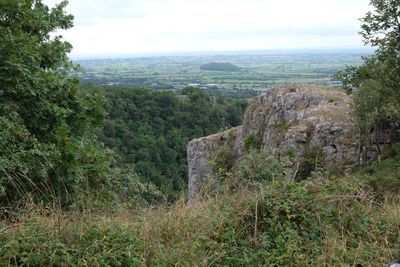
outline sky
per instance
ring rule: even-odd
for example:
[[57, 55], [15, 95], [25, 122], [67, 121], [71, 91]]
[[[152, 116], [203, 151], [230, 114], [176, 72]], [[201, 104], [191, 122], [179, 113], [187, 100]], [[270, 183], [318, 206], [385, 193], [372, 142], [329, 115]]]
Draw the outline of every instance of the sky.
[[[292, 50], [297, 49], [357, 49], [363, 47], [362, 39], [359, 34], [361, 22], [359, 20], [370, 9], [368, 0], [69, 0], [67, 11], [75, 16], [74, 27], [61, 33], [74, 47], [72, 56], [119, 55], [132, 55], [202, 51]], [[61, 0], [44, 0], [43, 2], [52, 7]]]

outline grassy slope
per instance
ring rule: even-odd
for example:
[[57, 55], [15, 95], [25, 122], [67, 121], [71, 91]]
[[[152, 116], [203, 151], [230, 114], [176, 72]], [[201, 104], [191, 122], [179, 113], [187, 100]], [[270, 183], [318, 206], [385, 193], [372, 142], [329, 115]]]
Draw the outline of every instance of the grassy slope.
[[111, 212], [62, 212], [56, 209], [42, 209], [29, 205], [19, 214], [15, 214], [0, 223], [0, 265], [67, 266], [71, 265], [90, 266], [106, 265], [117, 266], [211, 266], [256, 266], [260, 265], [277, 266], [378, 266], [400, 255], [400, 198], [395, 194], [388, 194], [385, 187], [376, 187], [379, 193], [373, 192], [366, 182], [373, 184], [385, 174], [385, 180], [397, 180], [399, 156], [368, 167], [351, 177], [338, 178], [326, 175], [322, 178], [300, 182], [274, 182], [268, 185], [258, 184], [251, 190], [243, 189], [238, 192], [218, 195], [188, 207], [182, 201], [171, 206], [163, 205], [139, 211], [119, 210]]

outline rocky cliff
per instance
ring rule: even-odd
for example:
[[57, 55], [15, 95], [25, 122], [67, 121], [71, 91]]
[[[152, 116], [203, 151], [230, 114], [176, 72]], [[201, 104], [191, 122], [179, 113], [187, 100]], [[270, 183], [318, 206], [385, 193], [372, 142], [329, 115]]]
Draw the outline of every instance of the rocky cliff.
[[246, 140], [252, 140], [252, 144], [257, 144], [261, 150], [269, 150], [278, 157], [289, 152], [293, 158], [292, 163], [287, 173], [288, 178], [294, 179], [301, 159], [309, 148], [316, 148], [320, 150], [324, 161], [328, 164], [350, 166], [358, 161], [358, 143], [353, 132], [353, 121], [350, 114], [351, 98], [342, 91], [315, 86], [293, 85], [289, 85], [276, 88], [251, 100], [245, 114], [244, 125], [227, 131], [191, 141], [187, 148], [189, 167], [189, 202], [193, 202], [203, 182], [212, 172], [210, 161], [221, 147], [229, 148], [233, 155], [235, 161], [239, 161], [244, 154]]

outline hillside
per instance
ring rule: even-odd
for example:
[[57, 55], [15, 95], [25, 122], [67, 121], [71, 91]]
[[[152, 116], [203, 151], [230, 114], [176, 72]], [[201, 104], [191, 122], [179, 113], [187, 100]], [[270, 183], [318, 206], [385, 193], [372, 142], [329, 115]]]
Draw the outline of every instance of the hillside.
[[142, 181], [150, 182], [155, 185], [168, 197], [174, 197], [187, 187], [187, 166], [186, 147], [188, 142], [192, 139], [207, 135], [221, 130], [239, 125], [242, 120], [247, 101], [213, 96], [198, 89], [184, 89], [181, 96], [171, 91], [155, 91], [147, 89], [127, 88], [111, 88], [96, 86], [90, 88], [96, 92], [103, 91], [106, 100], [105, 107], [107, 111], [103, 130], [99, 135], [100, 140], [109, 148], [117, 152], [120, 157], [120, 162], [127, 164], [133, 164]]
[[[205, 191], [202, 200], [191, 206], [186, 206], [183, 199], [172, 205], [159, 205], [150, 209], [134, 211], [120, 207], [111, 211], [97, 208], [82, 214], [79, 210], [64, 211], [27, 205], [21, 213], [15, 213], [2, 223], [0, 261], [1, 265], [59, 266], [64, 265], [89, 265], [156, 266], [165, 265], [188, 266], [370, 266], [378, 266], [395, 259], [400, 253], [400, 200], [398, 196], [400, 185], [398, 175], [400, 155], [395, 151], [392, 157], [349, 176], [338, 176], [321, 170], [314, 172], [310, 179], [299, 182], [280, 180], [272, 182], [253, 181], [249, 175], [262, 176], [266, 174], [266, 169], [253, 167], [265, 163], [264, 158], [253, 155], [245, 160], [242, 165], [228, 175], [230, 183], [212, 183], [211, 191]], [[385, 183], [381, 183], [381, 177], [385, 177]], [[381, 185], [377, 187], [370, 186], [377, 183]]]
[[235, 72], [240, 71], [240, 68], [237, 66], [231, 63], [212, 62], [210, 63], [204, 64], [200, 66], [200, 68], [201, 70], [214, 71]]
[[[341, 89], [307, 84], [289, 84], [290, 77], [272, 88], [262, 73], [252, 72], [239, 62], [231, 62], [247, 69], [239, 71], [203, 71], [179, 57], [182, 67], [170, 66], [181, 77], [190, 72], [192, 76], [182, 79], [163, 74], [164, 79], [152, 82], [160, 74], [154, 64], [145, 58], [137, 61], [153, 70], [154, 77], [142, 70], [134, 74], [118, 60], [112, 63], [120, 66], [121, 75], [138, 84], [146, 84], [146, 88], [116, 87], [123, 79], [100, 85], [81, 84], [74, 74], [80, 68], [67, 58], [73, 46], [57, 34], [74, 26], [73, 16], [67, 13], [67, 0], [49, 7], [41, 0], [0, 1], [0, 266], [375, 266], [396, 267], [400, 265], [400, 89], [400, 25], [398, 19], [400, 4], [398, 0], [373, 0], [369, 11], [361, 21], [361, 34], [365, 43], [376, 48], [373, 54], [363, 59], [362, 64], [345, 67], [331, 78], [340, 82]], [[99, 16], [89, 22], [99, 25], [100, 33], [111, 41], [118, 40], [116, 24], [108, 23]], [[265, 75], [279, 78], [286, 67], [294, 70], [283, 75], [288, 78], [294, 73], [309, 83], [309, 77], [295, 65], [283, 63], [285, 67], [275, 66]], [[256, 94], [252, 99], [235, 99], [222, 96], [214, 79], [222, 82], [228, 78], [236, 97]], [[321, 67], [302, 62], [318, 78], [326, 81], [328, 72], [335, 71], [323, 60]], [[264, 93], [245, 93], [236, 83], [244, 77], [258, 83], [243, 83], [243, 89], [256, 85], [263, 87]], [[106, 66], [94, 80], [107, 81], [106, 75], [117, 73]], [[149, 22], [157, 31], [149, 31], [149, 37], [161, 32], [152, 18]], [[193, 79], [198, 88], [180, 86]], [[115, 35], [104, 34], [104, 23]], [[120, 23], [122, 14], [113, 1]], [[98, 13], [104, 3], [99, 3], [99, 7], [88, 12]], [[191, 36], [201, 37], [198, 27]], [[213, 76], [203, 80], [197, 73]], [[89, 44], [92, 54], [98, 47]], [[167, 65], [172, 60], [160, 57]], [[246, 60], [252, 64], [256, 55]], [[180, 34], [164, 34], [171, 38]], [[201, 62], [213, 62], [211, 57]], [[113, 17], [109, 9], [106, 17]], [[94, 30], [88, 37], [96, 37]], [[120, 6], [130, 13], [126, 5]]]

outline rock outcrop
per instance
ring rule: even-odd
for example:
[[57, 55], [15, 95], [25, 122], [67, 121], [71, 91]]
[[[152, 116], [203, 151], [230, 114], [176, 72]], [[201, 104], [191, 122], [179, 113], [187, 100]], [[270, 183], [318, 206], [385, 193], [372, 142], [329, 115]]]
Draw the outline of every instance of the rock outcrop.
[[262, 149], [270, 149], [276, 152], [282, 152], [289, 148], [298, 148], [298, 155], [302, 155], [301, 151], [306, 145], [315, 146], [320, 146], [323, 150], [324, 157], [332, 162], [339, 163], [354, 163], [357, 159], [357, 143], [352, 132], [353, 121], [350, 112], [351, 99], [344, 92], [336, 90], [313, 86], [296, 86], [295, 85], [278, 88], [258, 97], [254, 98], [250, 103], [245, 115], [242, 136], [254, 135], [262, 140]]
[[[214, 157], [221, 147], [228, 147], [234, 149], [241, 147], [242, 139], [241, 140], [242, 126], [238, 127], [229, 130], [202, 138], [192, 140], [189, 144], [187, 150], [189, 175], [189, 203], [195, 200], [197, 194], [208, 175], [212, 174], [212, 167], [209, 161]], [[237, 161], [242, 153], [236, 150], [235, 155]]]
[[307, 149], [311, 147], [319, 147], [325, 162], [336, 165], [351, 166], [358, 161], [358, 142], [353, 131], [353, 122], [350, 112], [351, 99], [346, 93], [341, 91], [317, 86], [288, 85], [273, 89], [264, 94], [254, 98], [250, 102], [245, 114], [243, 126], [232, 129], [227, 131], [191, 141], [188, 146], [189, 178], [189, 202], [193, 202], [203, 182], [212, 172], [210, 161], [221, 147], [228, 147], [232, 151], [235, 161], [239, 161], [245, 153], [244, 140], [251, 136], [260, 145], [262, 150], [269, 150], [277, 156], [283, 155], [288, 151], [292, 151], [294, 159], [293, 164], [288, 172], [288, 178], [294, 178], [296, 174], [296, 167]]

